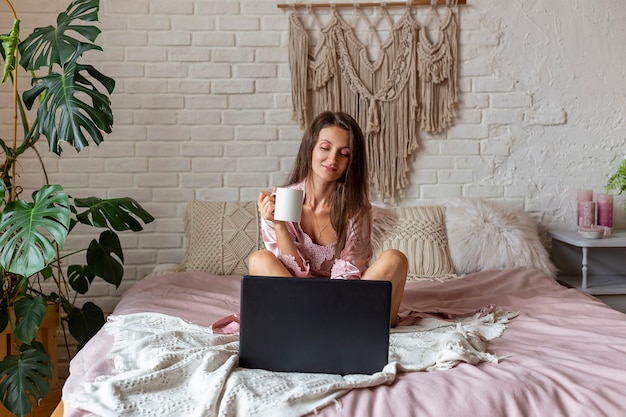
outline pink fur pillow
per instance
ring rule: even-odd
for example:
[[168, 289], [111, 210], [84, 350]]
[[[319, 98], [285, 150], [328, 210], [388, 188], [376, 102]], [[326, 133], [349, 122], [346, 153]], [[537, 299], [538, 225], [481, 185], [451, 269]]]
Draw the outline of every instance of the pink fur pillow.
[[481, 199], [463, 198], [447, 202], [446, 226], [450, 253], [457, 275], [492, 269], [507, 269], [522, 267], [540, 270], [553, 277], [556, 275], [556, 269], [550, 260], [548, 252], [541, 241], [536, 223], [526, 212], [509, 208], [500, 203]]

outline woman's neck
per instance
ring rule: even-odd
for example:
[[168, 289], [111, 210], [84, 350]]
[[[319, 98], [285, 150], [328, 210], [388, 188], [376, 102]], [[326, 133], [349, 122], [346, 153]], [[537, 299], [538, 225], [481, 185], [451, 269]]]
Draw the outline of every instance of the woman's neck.
[[335, 183], [330, 183], [318, 184], [312, 180], [306, 180], [305, 185], [305, 204], [309, 205], [313, 209], [320, 207], [330, 207], [332, 203], [333, 194], [335, 190]]

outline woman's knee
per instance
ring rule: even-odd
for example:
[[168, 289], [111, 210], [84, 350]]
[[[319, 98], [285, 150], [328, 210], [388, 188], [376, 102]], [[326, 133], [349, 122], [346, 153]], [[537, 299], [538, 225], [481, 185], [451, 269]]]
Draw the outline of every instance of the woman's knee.
[[394, 249], [386, 249], [381, 255], [379, 259], [383, 259], [387, 263], [396, 267], [400, 269], [408, 269], [408, 259], [406, 255], [402, 252], [398, 250]]
[[275, 259], [276, 259], [274, 255], [271, 251], [265, 249], [261, 249], [251, 254], [248, 259], [248, 269], [251, 271], [256, 271], [266, 266]]
[[393, 249], [389, 249], [382, 252], [381, 254], [366, 271], [362, 279], [370, 279], [372, 280], [381, 279], [389, 280], [393, 282], [405, 280], [408, 272], [408, 260], [405, 254], [400, 251]]

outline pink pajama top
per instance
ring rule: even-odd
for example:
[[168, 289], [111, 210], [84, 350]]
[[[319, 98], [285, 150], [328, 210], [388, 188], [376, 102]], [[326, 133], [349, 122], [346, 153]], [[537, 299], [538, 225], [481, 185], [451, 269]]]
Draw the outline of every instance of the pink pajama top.
[[[295, 277], [329, 277], [333, 279], [360, 279], [362, 274], [368, 266], [373, 253], [371, 241], [371, 227], [365, 215], [364, 221], [349, 220], [346, 244], [339, 257], [335, 260], [336, 243], [325, 246], [314, 243], [310, 236], [305, 233], [301, 227], [300, 223], [290, 222], [285, 222], [288, 230], [294, 240], [298, 253], [304, 266], [302, 271], [293, 256], [282, 253], [278, 248], [273, 222], [261, 218], [261, 232], [266, 248], [274, 254]], [[286, 187], [304, 190], [304, 182], [295, 184]]]

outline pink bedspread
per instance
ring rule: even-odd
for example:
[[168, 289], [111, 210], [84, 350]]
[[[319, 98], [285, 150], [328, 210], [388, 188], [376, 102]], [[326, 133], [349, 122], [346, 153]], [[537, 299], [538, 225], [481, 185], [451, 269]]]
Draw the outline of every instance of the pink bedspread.
[[[451, 370], [432, 372], [416, 372], [401, 374], [392, 385], [351, 391], [341, 398], [341, 408], [332, 405], [320, 410], [317, 415], [327, 417], [433, 416], [484, 417], [546, 416], [555, 417], [591, 416], [626, 416], [626, 315], [611, 309], [597, 300], [574, 289], [566, 289], [541, 272], [522, 269], [502, 271], [488, 271], [472, 274], [460, 279], [442, 282], [407, 282], [402, 310], [403, 314], [426, 313], [466, 313], [490, 304], [496, 304], [508, 310], [521, 312], [510, 324], [504, 334], [488, 344], [490, 353], [508, 357], [499, 364], [482, 363], [476, 366], [461, 364]], [[113, 313], [119, 315], [140, 312], [156, 312], [177, 316], [194, 323], [208, 326], [216, 320], [239, 310], [239, 276], [217, 276], [196, 272], [184, 272], [153, 276], [141, 281], [125, 293]], [[112, 338], [101, 331], [71, 362], [70, 375], [63, 388], [64, 395], [80, 388], [80, 381], [92, 381], [96, 376], [112, 371], [112, 362], [105, 356], [112, 344]], [[76, 417], [84, 415], [81, 411], [69, 409], [66, 404], [65, 417]]]

